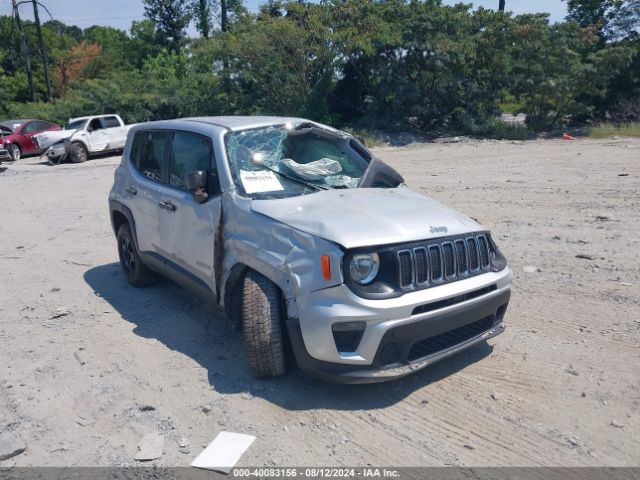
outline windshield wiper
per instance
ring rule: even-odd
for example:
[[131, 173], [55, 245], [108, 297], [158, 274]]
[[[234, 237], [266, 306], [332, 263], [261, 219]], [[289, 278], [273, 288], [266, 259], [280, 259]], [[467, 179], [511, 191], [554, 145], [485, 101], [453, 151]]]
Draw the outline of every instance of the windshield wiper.
[[329, 188], [307, 182], [301, 179], [288, 175], [277, 170], [257, 160], [253, 159], [252, 162], [275, 173], [282, 177], [283, 177], [301, 184], [316, 190], [316, 191], [320, 191], [329, 190]]

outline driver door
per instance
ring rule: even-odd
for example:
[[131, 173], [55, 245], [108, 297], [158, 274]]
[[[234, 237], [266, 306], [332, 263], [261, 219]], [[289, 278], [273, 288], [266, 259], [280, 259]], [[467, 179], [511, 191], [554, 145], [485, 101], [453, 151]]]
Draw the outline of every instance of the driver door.
[[[160, 191], [158, 217], [159, 231], [162, 244], [163, 256], [168, 260], [167, 269], [176, 266], [189, 276], [194, 276], [212, 292], [216, 293], [215, 262], [216, 234], [219, 227], [221, 215], [221, 201], [211, 140], [205, 136], [188, 132], [177, 131], [170, 134], [168, 161], [168, 179]], [[186, 182], [186, 174], [199, 170], [208, 171], [208, 201], [199, 204], [187, 189]]]
[[22, 150], [22, 154], [25, 155], [29, 154], [36, 153], [38, 149], [38, 147], [33, 138], [39, 132], [38, 125], [39, 121], [33, 121], [26, 124], [22, 129], [21, 134], [20, 145]]
[[89, 151], [93, 153], [102, 151], [106, 149], [109, 143], [109, 137], [107, 132], [102, 123], [102, 120], [99, 118], [94, 118], [87, 127], [88, 135]]

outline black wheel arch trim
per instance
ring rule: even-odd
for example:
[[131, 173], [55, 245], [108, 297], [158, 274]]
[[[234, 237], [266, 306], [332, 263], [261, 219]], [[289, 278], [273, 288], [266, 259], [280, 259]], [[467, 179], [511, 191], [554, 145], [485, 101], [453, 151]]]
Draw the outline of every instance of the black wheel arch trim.
[[119, 225], [116, 220], [116, 212], [124, 216], [129, 226], [134, 242], [136, 249], [140, 252], [138, 244], [135, 222], [133, 215], [130, 209], [119, 201], [110, 199], [109, 202], [109, 208], [111, 225], [115, 235], [117, 236], [118, 232]]

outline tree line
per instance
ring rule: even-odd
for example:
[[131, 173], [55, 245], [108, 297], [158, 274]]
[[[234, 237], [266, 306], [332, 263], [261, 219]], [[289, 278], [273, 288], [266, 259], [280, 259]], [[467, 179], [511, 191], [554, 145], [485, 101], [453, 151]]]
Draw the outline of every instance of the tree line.
[[[146, 19], [133, 22], [128, 32], [110, 27], [95, 26], [84, 29], [51, 19], [40, 27], [23, 19], [19, 30], [15, 16], [0, 16], [0, 114], [4, 117], [36, 117], [61, 122], [78, 115], [118, 112], [129, 122], [202, 115], [243, 114], [298, 115], [353, 129], [415, 132], [427, 135], [450, 133], [505, 137], [515, 128], [496, 120], [502, 112], [526, 114], [526, 127], [519, 134], [602, 121], [623, 122], [640, 121], [640, 0], [567, 0], [568, 16], [563, 22], [550, 23], [548, 14], [516, 15], [496, 9], [474, 8], [471, 4], [444, 5], [441, 0], [323, 0], [319, 3], [270, 0], [256, 12], [249, 12], [241, 0], [144, 0]], [[21, 42], [32, 52], [41, 52], [44, 43], [52, 77], [48, 80], [42, 55], [30, 57], [34, 91], [30, 91]], [[193, 20], [200, 35], [189, 39], [186, 31]]]

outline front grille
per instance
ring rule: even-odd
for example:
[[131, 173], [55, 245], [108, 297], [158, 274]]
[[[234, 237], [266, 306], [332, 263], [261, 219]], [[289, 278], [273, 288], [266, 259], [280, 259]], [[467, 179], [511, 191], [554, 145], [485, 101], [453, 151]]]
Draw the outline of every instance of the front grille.
[[466, 242], [467, 243], [467, 247], [469, 262], [469, 269], [472, 271], [478, 270], [479, 266], [478, 260], [478, 256], [476, 240], [472, 238], [468, 238]]
[[482, 236], [477, 238], [479, 255], [480, 265], [482, 267], [487, 267], [489, 264], [489, 255], [487, 242], [486, 237]]
[[445, 277], [450, 278], [456, 274], [455, 265], [453, 243], [444, 243], [442, 246], [443, 255], [444, 263], [444, 271]]
[[487, 234], [482, 233], [462, 238], [442, 239], [426, 242], [422, 245], [410, 249], [398, 251], [398, 276], [401, 288], [407, 290], [451, 282], [488, 271], [490, 266], [490, 244]]
[[493, 325], [495, 316], [491, 315], [480, 320], [464, 326], [436, 336], [419, 341], [413, 344], [409, 352], [408, 359], [411, 362], [435, 354], [471, 339], [490, 329]]
[[411, 252], [407, 250], [399, 252], [398, 256], [399, 260], [400, 276], [400, 283], [401, 287], [405, 288], [413, 284], [412, 260], [411, 256]]
[[442, 279], [442, 266], [440, 250], [440, 245], [429, 246], [431, 269], [431, 277], [432, 281], [437, 281]]
[[466, 273], [468, 269], [467, 258], [466, 245], [464, 240], [459, 240], [455, 242], [456, 248], [456, 259], [458, 271], [458, 274], [461, 275]]
[[414, 250], [416, 270], [416, 280], [417, 284], [421, 285], [426, 283], [429, 279], [429, 267], [427, 254], [427, 250], [424, 248], [418, 248]]

